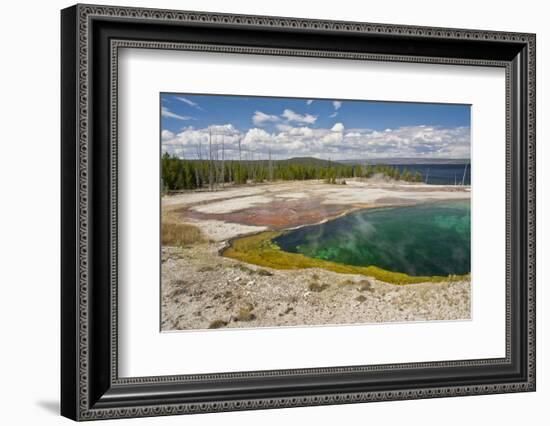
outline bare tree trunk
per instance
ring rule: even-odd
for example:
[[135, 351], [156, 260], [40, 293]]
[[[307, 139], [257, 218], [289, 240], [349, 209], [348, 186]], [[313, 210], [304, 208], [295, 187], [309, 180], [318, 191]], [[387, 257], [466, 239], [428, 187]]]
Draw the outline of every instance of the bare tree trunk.
[[213, 167], [212, 146], [212, 134], [210, 129], [209, 132], [209, 188], [211, 192], [213, 189], [213, 171], [214, 173]]
[[225, 156], [224, 139], [224, 135], [222, 135], [222, 152], [221, 171], [221, 178], [222, 188], [224, 188], [225, 178]]
[[219, 145], [218, 143], [214, 143], [214, 165], [215, 177], [214, 181], [216, 189], [219, 185], [219, 179], [220, 175], [219, 166]]
[[247, 152], [247, 181], [249, 177], [252, 178], [253, 174], [253, 168], [252, 159], [252, 155], [250, 150], [245, 151]]
[[269, 148], [269, 162], [268, 166], [269, 174], [269, 181], [273, 181], [273, 166], [271, 154], [271, 148]]
[[[238, 167], [239, 173], [239, 177], [238, 175], [239, 180], [242, 179], [242, 164], [241, 145], [241, 138], [240, 136], [238, 141], [239, 153], [239, 169]], [[240, 181], [237, 183], [241, 183]]]
[[464, 186], [466, 173], [468, 165], [467, 163], [465, 166], [465, 167], [462, 180], [462, 186]]
[[199, 139], [199, 144], [197, 147], [197, 164], [195, 168], [195, 176], [197, 189], [201, 186], [201, 181], [199, 173], [199, 170], [202, 165], [202, 161], [201, 146], [200, 141]]
[[253, 182], [256, 182], [256, 170], [255, 157], [254, 152], [251, 153], [252, 161], [252, 170]]

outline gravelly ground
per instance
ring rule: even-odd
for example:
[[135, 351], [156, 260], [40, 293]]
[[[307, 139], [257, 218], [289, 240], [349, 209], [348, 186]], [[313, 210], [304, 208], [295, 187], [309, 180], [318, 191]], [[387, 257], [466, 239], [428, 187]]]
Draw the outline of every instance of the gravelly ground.
[[162, 252], [162, 331], [174, 330], [241, 327], [264, 327], [385, 322], [470, 319], [470, 282], [431, 283], [401, 286], [391, 285], [358, 275], [348, 275], [335, 273], [321, 269], [293, 270], [275, 270], [248, 265], [217, 255], [222, 243], [208, 243], [188, 248], [164, 248]]

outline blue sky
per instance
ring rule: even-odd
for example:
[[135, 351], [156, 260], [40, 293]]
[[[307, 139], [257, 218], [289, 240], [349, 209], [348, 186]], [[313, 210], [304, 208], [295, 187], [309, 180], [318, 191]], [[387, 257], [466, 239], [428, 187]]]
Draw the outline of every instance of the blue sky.
[[212, 133], [213, 143], [223, 143], [229, 158], [234, 158], [238, 149], [238, 144], [257, 158], [265, 158], [270, 152], [277, 158], [288, 158], [296, 156], [312, 156], [320, 158], [347, 159], [392, 157], [433, 158], [470, 158], [470, 106], [466, 105], [318, 99], [309, 99], [162, 93], [161, 98], [161, 123], [163, 150], [188, 158], [197, 156]]

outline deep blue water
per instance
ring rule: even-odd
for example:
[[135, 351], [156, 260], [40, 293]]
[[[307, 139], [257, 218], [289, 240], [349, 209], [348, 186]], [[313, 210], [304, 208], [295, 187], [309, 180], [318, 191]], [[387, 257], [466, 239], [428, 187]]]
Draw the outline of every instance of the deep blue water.
[[[465, 164], [409, 164], [407, 165], [392, 165], [401, 171], [405, 169], [409, 170], [413, 174], [418, 171], [422, 174], [423, 181], [425, 182], [427, 176], [428, 180], [427, 183], [437, 185], [451, 185], [456, 184], [461, 185], [465, 170]], [[464, 179], [464, 185], [470, 185], [471, 179], [470, 173], [471, 169], [469, 163], [466, 168], [466, 173]]]
[[376, 266], [390, 271], [401, 272], [414, 276], [435, 275], [446, 276], [452, 274], [462, 275], [470, 272], [470, 200], [460, 200], [420, 204], [413, 206], [361, 210], [325, 223], [304, 227], [290, 231], [272, 240], [284, 251], [302, 254], [309, 257], [358, 266]]

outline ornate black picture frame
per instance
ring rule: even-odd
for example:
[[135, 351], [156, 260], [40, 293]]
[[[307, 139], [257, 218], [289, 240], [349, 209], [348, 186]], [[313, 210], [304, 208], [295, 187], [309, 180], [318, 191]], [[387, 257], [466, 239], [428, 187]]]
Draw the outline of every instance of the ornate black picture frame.
[[[62, 271], [61, 294], [62, 339], [61, 414], [75, 420], [85, 420], [255, 409], [529, 391], [535, 391], [535, 34], [299, 19], [85, 5], [76, 5], [61, 12], [62, 84], [62, 178]], [[502, 67], [506, 72], [506, 178], [506, 254], [506, 354], [505, 358], [368, 366], [330, 366], [314, 369], [262, 371], [197, 375], [123, 378], [118, 377], [117, 276], [117, 51], [122, 47], [189, 50], [312, 57]]]

